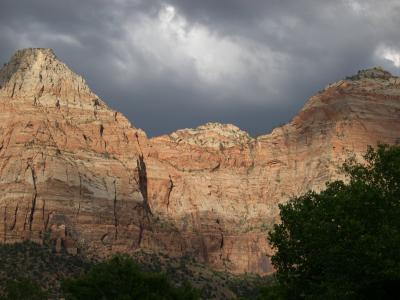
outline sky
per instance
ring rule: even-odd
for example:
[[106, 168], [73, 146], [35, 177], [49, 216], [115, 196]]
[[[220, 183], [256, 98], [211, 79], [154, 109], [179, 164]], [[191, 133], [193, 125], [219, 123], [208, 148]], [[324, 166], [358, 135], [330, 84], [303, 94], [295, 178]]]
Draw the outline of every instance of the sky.
[[328, 84], [337, 81], [362, 69], [380, 65], [397, 76], [400, 72], [400, 0], [390, 0], [190, 0], [71, 0], [65, 1], [43, 0], [0, 0], [0, 63], [6, 63], [17, 49], [32, 47], [53, 48], [57, 56], [79, 74], [83, 75], [92, 89], [113, 108], [124, 113], [135, 127], [143, 128], [149, 136], [165, 134], [181, 128], [192, 128], [208, 122], [232, 123], [254, 136], [270, 132], [275, 127], [289, 122], [311, 96]]

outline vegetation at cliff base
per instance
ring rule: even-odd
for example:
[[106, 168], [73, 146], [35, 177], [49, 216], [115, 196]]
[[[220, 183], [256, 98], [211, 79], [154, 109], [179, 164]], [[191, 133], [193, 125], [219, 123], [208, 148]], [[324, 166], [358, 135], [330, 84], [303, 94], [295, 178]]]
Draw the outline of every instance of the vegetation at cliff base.
[[199, 299], [198, 292], [186, 283], [179, 287], [172, 285], [165, 275], [160, 273], [142, 272], [130, 256], [118, 255], [107, 261], [97, 264], [86, 274], [77, 279], [68, 279], [64, 281], [62, 287], [65, 293], [67, 299], [72, 299], [76, 300], [85, 299], [122, 299], [126, 300], [133, 299], [153, 300], [160, 299], [160, 300]]
[[44, 291], [42, 289], [38, 284], [30, 279], [26, 278], [18, 278], [14, 280], [10, 280], [6, 282], [4, 290], [1, 297], [0, 295], [0, 300], [39, 300], [48, 299], [49, 295]]
[[73, 256], [64, 252], [60, 253], [56, 253], [48, 246], [26, 241], [21, 243], [5, 244], [0, 244], [0, 299], [40, 299], [43, 290], [47, 296], [45, 299], [58, 299], [63, 297], [59, 288], [60, 282], [66, 278], [78, 276], [88, 271], [93, 263], [79, 256]]
[[[31, 242], [9, 244], [0, 244], [0, 299], [34, 299], [80, 299], [83, 283], [85, 287], [90, 279], [89, 275], [98, 264], [109, 265], [110, 261], [89, 260], [81, 255], [70, 255], [64, 251], [58, 253], [48, 244], [41, 245]], [[272, 278], [249, 274], [236, 275], [225, 272], [218, 272], [201, 263], [197, 262], [191, 257], [173, 258], [161, 253], [139, 251], [134, 253], [129, 264], [136, 265], [133, 273], [137, 272], [147, 278], [168, 278], [167, 286], [178, 292], [172, 295], [182, 296], [182, 291], [185, 298], [196, 295], [195, 289], [199, 292], [201, 299], [234, 299], [238, 297], [245, 297], [252, 300], [259, 292], [260, 287], [270, 284]], [[120, 283], [119, 277], [115, 275], [115, 279]], [[183, 284], [188, 281], [191, 286]], [[104, 275], [109, 277], [110, 273]]]
[[347, 161], [342, 168], [347, 176], [347, 181], [337, 181], [327, 184], [327, 188], [319, 193], [311, 192], [291, 200], [286, 204], [280, 205], [281, 224], [276, 224], [269, 234], [269, 239], [276, 252], [272, 258], [272, 262], [277, 271], [276, 276], [279, 285], [265, 289], [263, 299], [395, 299], [400, 293], [400, 147], [381, 145], [376, 150], [369, 148], [364, 158], [365, 164], [357, 163], [354, 159]]

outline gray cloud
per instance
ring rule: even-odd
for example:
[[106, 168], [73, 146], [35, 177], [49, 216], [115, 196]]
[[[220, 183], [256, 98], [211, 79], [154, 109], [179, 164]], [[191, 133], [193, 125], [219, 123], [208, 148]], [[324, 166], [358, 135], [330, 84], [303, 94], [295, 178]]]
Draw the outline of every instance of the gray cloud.
[[400, 6], [396, 0], [352, 0], [322, 1], [312, 0], [290, 1], [241, 0], [197, 1], [169, 0], [89, 0], [85, 1], [19, 0], [3, 0], [0, 4], [0, 61], [6, 62], [16, 49], [27, 47], [52, 47], [60, 58], [85, 77], [94, 91], [113, 107], [125, 113], [135, 126], [143, 128], [150, 136], [166, 133], [179, 128], [196, 126], [208, 121], [216, 121], [233, 123], [255, 135], [268, 132], [275, 126], [288, 121], [302, 106], [308, 97], [327, 84], [366, 67], [381, 65], [396, 74], [400, 66], [400, 40], [398, 30], [400, 23]]

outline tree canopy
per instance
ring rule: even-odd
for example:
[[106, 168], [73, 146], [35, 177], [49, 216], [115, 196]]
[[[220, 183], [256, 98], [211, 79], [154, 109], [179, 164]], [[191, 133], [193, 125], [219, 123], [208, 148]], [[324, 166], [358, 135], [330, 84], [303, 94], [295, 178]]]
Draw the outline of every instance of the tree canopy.
[[6, 282], [4, 291], [0, 294], [0, 300], [40, 300], [47, 299], [48, 297], [47, 293], [41, 289], [39, 285], [35, 282], [27, 278], [17, 278], [13, 280], [9, 280]]
[[375, 150], [370, 147], [364, 157], [365, 161], [362, 165], [351, 158], [342, 166], [348, 180], [328, 183], [326, 189], [319, 193], [311, 191], [302, 196], [292, 199], [288, 203], [280, 205], [281, 224], [276, 224], [269, 234], [269, 239], [276, 252], [271, 261], [277, 270], [276, 277], [279, 283], [279, 295], [285, 299], [391, 299], [400, 290], [400, 147], [381, 145]]
[[88, 273], [77, 279], [69, 279], [63, 282], [63, 289], [67, 299], [105, 299], [134, 300], [163, 300], [198, 299], [197, 292], [188, 284], [184, 284], [180, 287], [173, 286], [164, 274], [142, 272], [131, 258], [125, 255], [117, 255], [109, 260], [95, 265]]

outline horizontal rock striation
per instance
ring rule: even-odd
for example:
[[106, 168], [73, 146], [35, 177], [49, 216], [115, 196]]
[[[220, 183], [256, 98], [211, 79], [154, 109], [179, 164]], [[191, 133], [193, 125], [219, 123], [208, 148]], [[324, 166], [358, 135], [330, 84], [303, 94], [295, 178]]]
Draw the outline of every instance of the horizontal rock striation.
[[143, 131], [132, 126], [122, 114], [111, 109], [87, 86], [83, 79], [58, 60], [51, 49], [26, 49], [18, 51], [0, 71], [0, 241], [6, 243], [30, 239], [41, 243], [49, 239], [59, 251], [82, 252], [92, 255], [105, 256], [117, 252], [133, 253], [139, 249], [176, 256], [190, 256], [217, 269], [238, 273], [245, 272], [268, 273], [272, 271], [269, 259], [271, 253], [266, 236], [272, 224], [278, 220], [278, 204], [310, 189], [319, 190], [329, 181], [341, 177], [338, 168], [350, 154], [359, 158], [369, 144], [400, 142], [400, 79], [379, 68], [365, 70], [349, 78], [330, 85], [309, 100], [301, 111], [290, 123], [275, 129], [269, 134], [253, 138], [235, 126], [228, 124], [208, 123], [193, 129], [183, 129], [164, 136], [148, 139]]

